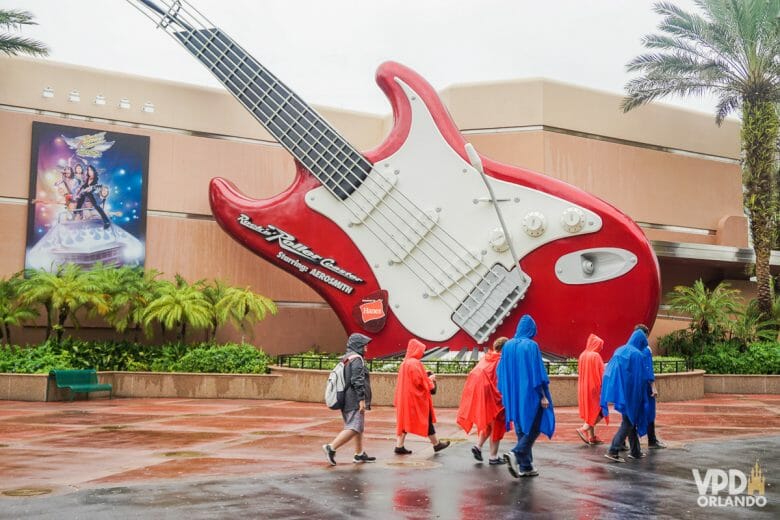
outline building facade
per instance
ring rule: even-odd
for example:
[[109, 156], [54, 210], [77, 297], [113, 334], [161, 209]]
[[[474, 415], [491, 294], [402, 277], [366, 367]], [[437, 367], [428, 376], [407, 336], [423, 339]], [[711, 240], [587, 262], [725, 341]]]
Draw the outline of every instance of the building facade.
[[[0, 275], [7, 276], [23, 268], [28, 205], [32, 123], [37, 121], [148, 136], [150, 141], [146, 243], [146, 267], [162, 271], [167, 279], [179, 274], [189, 280], [218, 278], [236, 286], [246, 286], [278, 302], [279, 314], [259, 324], [251, 341], [270, 353], [300, 352], [314, 347], [340, 352], [346, 336], [334, 313], [311, 288], [248, 252], [222, 232], [211, 215], [207, 187], [211, 177], [227, 177], [249, 196], [263, 198], [277, 194], [291, 183], [296, 173], [291, 156], [225, 91], [83, 68], [40, 60], [0, 57], [0, 212], [5, 253], [0, 259]], [[730, 119], [717, 128], [713, 115], [653, 104], [624, 115], [619, 108], [620, 96], [550, 81], [534, 79], [452, 86], [439, 93], [464, 136], [482, 155], [567, 181], [613, 204], [638, 222], [652, 243], [660, 262], [663, 295], [679, 284], [689, 284], [699, 278], [709, 283], [726, 280], [750, 293], [747, 268], [752, 259], [742, 201], [738, 123]], [[368, 150], [380, 144], [392, 126], [392, 117], [318, 107], [318, 112], [357, 149]], [[662, 305], [653, 333], [654, 337], [686, 324], [669, 316]], [[98, 326], [80, 331], [83, 337], [100, 337], [111, 333]], [[220, 340], [241, 340], [240, 333], [224, 328]], [[40, 341], [44, 332], [30, 328], [27, 341]], [[780, 253], [772, 256], [773, 269], [780, 269]], [[75, 90], [80, 101], [68, 100]], [[365, 88], [377, 88], [367, 79]], [[100, 95], [106, 104], [94, 103]]]

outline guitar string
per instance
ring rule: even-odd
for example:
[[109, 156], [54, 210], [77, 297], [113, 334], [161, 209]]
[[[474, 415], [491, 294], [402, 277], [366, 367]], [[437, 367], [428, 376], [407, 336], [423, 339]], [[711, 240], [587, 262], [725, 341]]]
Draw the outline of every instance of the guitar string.
[[[283, 103], [287, 104], [291, 107], [295, 109], [298, 114], [298, 116], [292, 124], [286, 121], [285, 122], [291, 127], [287, 130], [283, 129], [279, 123], [274, 120], [275, 117], [284, 106], [283, 104], [277, 102], [272, 96], [268, 97], [269, 91], [262, 97], [266, 97], [271, 101], [278, 105], [273, 115], [269, 119], [269, 124], [273, 124], [281, 132], [282, 138], [280, 138], [280, 143], [284, 137], [291, 137], [290, 130], [298, 135], [299, 141], [292, 146], [300, 148], [300, 143], [305, 143], [310, 146], [312, 145], [306, 141], [300, 134], [295, 127], [296, 124], [306, 132], [306, 134], [316, 140], [318, 144], [322, 145], [325, 144], [335, 145], [336, 143], [329, 138], [325, 132], [318, 128], [314, 127], [320, 134], [328, 139], [329, 143], [321, 143], [320, 138], [312, 134], [303, 127], [299, 122], [300, 118], [309, 114], [306, 114], [301, 112], [293, 105], [288, 101], [292, 100], [297, 102], [301, 105], [305, 107], [306, 105], [291, 91], [282, 83], [277, 80], [268, 71], [264, 69], [261, 65], [261, 69], [259, 73], [265, 72], [265, 74], [272, 77], [275, 81], [275, 85], [270, 85], [266, 82], [266, 86], [272, 88], [277, 85], [286, 88], [288, 96]], [[212, 66], [209, 67], [212, 72], [216, 74], [219, 72], [225, 75], [224, 81], [228, 82], [233, 84], [233, 88], [236, 88], [237, 86], [234, 81], [231, 80], [231, 77], [234, 77], [243, 83], [245, 89], [250, 86], [238, 76], [237, 73], [240, 72], [244, 75], [248, 76], [243, 70], [239, 69], [240, 65], [236, 66], [237, 65], [231, 56], [229, 56], [230, 53], [234, 54], [237, 58], [240, 58], [239, 54], [235, 51], [235, 48], [241, 48], [235, 42], [231, 41], [226, 42], [221, 38], [219, 42], [225, 47], [224, 50], [218, 58], [219, 62], [213, 62]], [[224, 57], [228, 57], [232, 61], [234, 66], [233, 68], [234, 70], [230, 73], [225, 73], [219, 70], [218, 66]], [[423, 265], [416, 258], [412, 258], [428, 273], [428, 275], [432, 276], [433, 280], [443, 286], [444, 284], [439, 280]], [[204, 54], [205, 58], [205, 52], [213, 56], [217, 55], [209, 49], [206, 49], [206, 46], [204, 44], [204, 49], [199, 50], [199, 54]], [[411, 271], [418, 277], [423, 284], [428, 286], [435, 291], [435, 289], [431, 288], [428, 282], [412, 269]], [[191, 40], [191, 35], [195, 35], [202, 44], [202, 41], [199, 33], [193, 30], [189, 30], [190, 38], [187, 39]], [[320, 158], [326, 161], [329, 166], [333, 167], [332, 161], [329, 160], [320, 153], [315, 149], [314, 151], [319, 154]], [[428, 219], [434, 222], [434, 229], [430, 232], [435, 233], [436, 228], [441, 229], [440, 227], [436, 226], [435, 222], [429, 216], [422, 212], [421, 213]], [[465, 273], [467, 274], [461, 273], [461, 277], [456, 280], [457, 285], [459, 285], [458, 281], [463, 278], [468, 278], [471, 272]], [[226, 35], [217, 29], [213, 28], [220, 36], [222, 36], [228, 40], [231, 39]], [[210, 39], [207, 43], [211, 44], [212, 48], [214, 45], [214, 34], [212, 34]], [[242, 63], [246, 62], [246, 58], [253, 58], [247, 53], [245, 53], [245, 57], [240, 59]], [[428, 244], [432, 249], [443, 257], [445, 256], [441, 252], [436, 250], [435, 246]], [[452, 275], [451, 275], [443, 270], [441, 270], [445, 277], [452, 279]], [[306, 152], [306, 155], [316, 166], [317, 162]], [[366, 200], [368, 204], [374, 204], [363, 194], [359, 194]], [[412, 242], [406, 234], [402, 230], [398, 230], [408, 240], [406, 241]], [[353, 188], [357, 189], [354, 184], [351, 180], [345, 177], [345, 178], [350, 184]], [[260, 110], [260, 107], [258, 106], [259, 100], [255, 105], [254, 109], [252, 109], [252, 113], [256, 109]], [[367, 179], [366, 180], [370, 179], [373, 181], [375, 177], [377, 177], [380, 175], [370, 176], [367, 175]], [[350, 159], [355, 166], [360, 166], [355, 162], [354, 158], [350, 155]], [[456, 298], [457, 303], [463, 303], [458, 296], [452, 293]], [[465, 288], [461, 287], [460, 288], [467, 292], [466, 299], [469, 299], [470, 294]], [[388, 205], [388, 208], [395, 213], [398, 218], [403, 218], [399, 215]], [[406, 211], [410, 211], [408, 209], [404, 208], [401, 202], [396, 201], [402, 209], [406, 209]], [[469, 269], [469, 265], [463, 259], [459, 257], [458, 259], [462, 261]], [[383, 215], [386, 220], [392, 225], [393, 225], [388, 216]], [[406, 250], [402, 244], [397, 244], [408, 254], [410, 253]], [[460, 269], [457, 265], [449, 264], [457, 270], [460, 271]], [[384, 228], [383, 230], [381, 223], [376, 222], [382, 229], [383, 232], [388, 233]], [[323, 146], [324, 150], [335, 156], [332, 152]], [[410, 226], [411, 232], [417, 233], [417, 230]], [[356, 217], [354, 208], [348, 208]], [[423, 251], [426, 257], [433, 262], [429, 255]], [[436, 237], [440, 242], [444, 243], [445, 246], [447, 246], [440, 237]], [[373, 231], [372, 232], [381, 242], [381, 238]], [[329, 180], [333, 180], [333, 176], [328, 173]], [[304, 117], [307, 123], [312, 123], [309, 119]], [[355, 151], [355, 153], [358, 157], [363, 158], [360, 154]], [[411, 212], [410, 212], [418, 221], [419, 224], [419, 217], [417, 217]], [[445, 292], [452, 292], [449, 289], [445, 287]], [[485, 267], [484, 264], [477, 259], [478, 263]], [[443, 298], [442, 299], [443, 302], [452, 308]], [[422, 237], [422, 241], [426, 241], [424, 234]], [[341, 161], [341, 166], [348, 166]], [[370, 167], [371, 165], [366, 160], [366, 165]], [[246, 104], [240, 98], [239, 100], [242, 104]], [[366, 212], [366, 210], [362, 208], [359, 209], [363, 212]], [[172, 34], [170, 36], [174, 36], [177, 41], [181, 41]], [[265, 104], [270, 108], [270, 102]], [[315, 118], [317, 117], [316, 113], [312, 114]], [[213, 70], [213, 66], [217, 68], [217, 70]], [[256, 77], [260, 76], [256, 71]], [[338, 137], [338, 135], [334, 130], [334, 134]], [[339, 151], [343, 150], [343, 146], [342, 146]], [[208, 30], [210, 29], [206, 29], [207, 32], [212, 32]], [[178, 13], [180, 17], [182, 13]], [[291, 153], [295, 154], [291, 149]], [[383, 177], [383, 181], [387, 182]], [[188, 51], [192, 52], [189, 48]], [[263, 78], [264, 83], [266, 81]], [[326, 129], [328, 126], [326, 123]], [[374, 193], [375, 197], [376, 195], [375, 191]], [[484, 293], [480, 288], [480, 291]], [[350, 173], [355, 173], [350, 171]], [[355, 205], [359, 207], [356, 203]], [[449, 286], [452, 287], [453, 284]], [[254, 83], [254, 80], [251, 81]], [[231, 50], [231, 46], [233, 47]], [[419, 243], [420, 241], [416, 241]]]
[[[230, 40], [228, 36], [214, 28], [213, 30], [218, 32], [210, 34], [210, 38], [201, 38], [201, 34], [196, 31], [190, 30], [186, 32], [189, 34], [187, 41], [189, 42], [193, 40], [192, 36], [194, 35], [198, 41], [195, 43], [198, 43], [203, 47], [196, 55], [199, 59], [202, 54], [205, 59], [207, 54], [209, 54], [217, 59], [206, 60], [210, 70], [216, 75], [218, 73], [223, 75], [226, 77], [220, 79], [225, 82], [232, 84], [233, 88], [238, 90], [239, 85], [238, 85], [230, 78], [234, 77], [240, 81], [244, 86], [244, 90], [250, 86], [247, 82], [242, 79], [238, 74], [239, 72], [244, 76], [248, 77], [245, 71], [240, 69], [241, 64], [245, 63], [247, 57], [252, 58], [247, 52], [245, 57], [241, 58], [235, 49], [236, 47], [240, 48], [235, 42], [222, 39], [215, 39], [216, 35], [223, 36], [225, 39]], [[291, 100], [298, 102], [302, 107], [306, 105], [291, 91], [282, 83], [274, 78], [274, 85], [271, 85], [263, 80], [266, 84], [266, 86], [272, 88], [277, 85], [286, 88], [287, 99], [283, 101], [297, 112], [299, 117], [291, 124], [287, 121], [284, 121], [291, 127], [287, 129], [282, 128], [281, 125], [274, 120], [275, 117], [285, 105], [276, 101], [272, 96], [267, 99], [274, 102], [277, 105], [276, 109], [272, 115], [262, 114], [269, 119], [269, 124], [276, 126], [281, 133], [280, 141], [284, 144], [284, 138], [291, 136], [290, 130], [298, 136], [298, 142], [291, 146], [300, 148], [299, 143], [304, 142], [310, 145], [296, 129], [296, 124], [305, 131], [307, 135], [317, 140], [317, 144], [323, 145], [319, 137], [315, 136], [305, 129], [299, 122], [300, 118], [309, 114], [303, 113], [296, 107], [292, 104], [288, 102]], [[466, 266], [467, 272], [463, 273], [457, 265], [451, 263], [449, 264], [458, 271], [460, 275], [459, 277], [455, 277], [442, 269], [440, 269], [443, 275], [451, 280], [450, 288], [453, 285], [459, 285], [459, 280], [463, 278], [468, 278], [476, 267], [482, 266], [487, 271], [487, 267], [476, 258], [474, 258], [477, 262], [477, 266], [471, 266], [465, 261], [461, 257], [457, 258]], [[447, 290], [448, 286], [443, 283], [420, 262], [416, 258], [412, 258], [419, 264], [421, 268], [427, 272], [440, 287], [438, 288], [430, 287], [429, 283], [418, 275], [418, 278], [434, 292], [444, 293]], [[233, 70], [229, 72], [225, 72], [217, 67], [221, 64], [224, 64], [224, 58], [227, 57], [232, 62]], [[224, 49], [217, 49], [221, 52], [219, 56], [209, 48], [208, 49], [206, 44], [210, 44], [211, 47], [216, 47], [215, 42], [217, 41], [223, 45]], [[464, 297], [459, 297], [453, 293], [458, 304], [462, 303], [463, 298], [467, 298], [470, 293], [466, 288], [459, 286], [466, 294]], [[252, 112], [262, 109], [258, 105], [261, 99], [254, 103], [252, 108], [247, 107]], [[332, 167], [334, 164], [315, 149], [314, 152], [318, 153], [319, 157], [324, 160]], [[329, 140], [326, 144], [336, 144], [326, 136], [328, 135], [318, 128], [314, 128]], [[397, 226], [390, 218], [383, 214], [383, 216], [391, 227]], [[431, 244], [427, 244], [437, 253], [446, 260], [446, 257]], [[388, 203], [388, 207], [398, 218], [403, 219]], [[435, 264], [435, 260], [429, 256], [425, 251], [421, 249], [423, 253], [431, 262]], [[373, 204], [363, 193], [357, 193], [366, 200], [368, 204]], [[404, 208], [402, 203], [396, 201], [401, 208], [414, 216], [412, 212], [405, 208]], [[404, 244], [399, 244], [396, 240], [396, 244], [400, 246], [408, 255], [409, 253]], [[412, 242], [406, 234], [401, 229], [397, 229], [406, 238], [408, 242]], [[306, 153], [307, 157], [316, 165], [316, 161], [310, 154]], [[379, 221], [375, 222], [379, 225], [383, 232], [387, 233], [387, 232]], [[236, 63], [232, 56], [230, 56], [231, 53], [240, 60], [240, 63]], [[426, 239], [425, 238], [424, 234], [420, 234], [421, 240], [415, 241], [419, 243]], [[273, 77], [267, 70], [261, 70], [260, 73], [265, 72], [266, 75]], [[353, 182], [349, 179], [345, 177], [352, 187], [356, 188]], [[352, 213], [357, 217], [355, 208], [349, 208]], [[367, 180], [374, 180], [377, 176], [369, 176]], [[435, 237], [446, 246], [447, 244], [439, 237]], [[410, 226], [411, 231], [418, 234], [417, 230]], [[359, 208], [362, 213], [369, 213], [363, 208]], [[333, 176], [328, 173], [328, 177], [333, 181]], [[332, 152], [326, 148], [325, 151], [329, 152], [336, 157]], [[355, 150], [354, 154], [361, 158], [362, 158]], [[357, 165], [352, 157], [350, 157], [354, 165]], [[425, 215], [431, 222], [436, 223], [426, 215]], [[348, 166], [341, 161], [342, 166], [346, 167]], [[370, 167], [371, 165], [366, 160], [366, 165]], [[205, 31], [210, 33], [213, 31], [208, 29]], [[418, 220], [418, 224], [420, 222], [419, 217], [414, 217]], [[484, 294], [481, 288], [477, 289]], [[296, 154], [292, 149], [291, 151], [295, 156]], [[485, 276], [478, 273], [476, 274], [479, 276]], [[254, 79], [250, 80], [254, 85]], [[268, 97], [267, 93], [263, 98]], [[306, 119], [310, 124], [311, 120]], [[218, 70], [213, 70], [215, 66]], [[270, 109], [270, 103], [267, 103]], [[316, 117], [316, 114], [311, 114], [312, 115]], [[177, 16], [181, 16], [180, 12]], [[239, 99], [243, 104], [243, 100]], [[372, 187], [367, 184], [370, 189]], [[377, 239], [381, 239], [377, 235]], [[376, 192], [373, 193], [376, 197]], [[193, 50], [187, 49], [191, 52]], [[381, 208], [379, 212], [381, 214]], [[458, 253], [453, 250], [456, 254]], [[286, 93], [283, 92], [282, 95]], [[336, 135], [338, 134], [334, 131]], [[356, 203], [355, 205], [359, 207]], [[258, 77], [259, 75], [254, 76]], [[474, 283], [470, 280], [471, 283]]]

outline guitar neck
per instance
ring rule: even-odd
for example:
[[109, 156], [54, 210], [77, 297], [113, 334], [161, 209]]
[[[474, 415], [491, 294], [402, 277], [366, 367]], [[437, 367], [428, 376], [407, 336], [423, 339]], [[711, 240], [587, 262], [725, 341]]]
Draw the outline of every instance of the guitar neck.
[[[329, 191], [342, 200], [347, 198], [364, 182], [373, 165], [348, 143], [320, 116], [297, 95], [229, 37], [186, 2], [162, 0], [156, 3], [149, 0], [140, 0], [142, 12], [154, 20], [212, 72], [215, 76], [270, 134], [316, 177]], [[139, 2], [129, 1], [137, 7]]]

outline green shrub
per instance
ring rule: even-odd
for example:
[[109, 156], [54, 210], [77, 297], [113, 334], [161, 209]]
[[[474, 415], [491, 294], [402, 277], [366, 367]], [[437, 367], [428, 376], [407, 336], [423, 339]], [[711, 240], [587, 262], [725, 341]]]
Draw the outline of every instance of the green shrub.
[[695, 368], [705, 370], [709, 373], [716, 374], [762, 374], [775, 375], [780, 374], [780, 343], [774, 342], [751, 343], [743, 353], [736, 343], [725, 342], [711, 346], [703, 353], [698, 355], [693, 358]]
[[76, 368], [71, 357], [68, 352], [60, 351], [50, 344], [45, 343], [36, 347], [0, 347], [0, 373], [6, 372], [11, 373], [47, 373], [51, 370]]
[[265, 353], [251, 345], [243, 344], [228, 344], [223, 346], [198, 347], [190, 350], [179, 360], [172, 365], [172, 371], [181, 372], [220, 373], [246, 373], [263, 374], [268, 372], [269, 358]]

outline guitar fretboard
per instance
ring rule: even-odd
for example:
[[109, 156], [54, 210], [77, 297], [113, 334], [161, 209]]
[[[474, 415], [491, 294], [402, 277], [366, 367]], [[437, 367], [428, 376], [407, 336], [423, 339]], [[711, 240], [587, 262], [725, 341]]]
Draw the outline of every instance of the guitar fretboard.
[[216, 28], [196, 30], [183, 30], [172, 34], [221, 81], [224, 85], [254, 116], [279, 143], [283, 146], [315, 176], [333, 194], [343, 200], [349, 197], [365, 180], [372, 167], [366, 159], [342, 138], [313, 110], [285, 85], [226, 35]]

